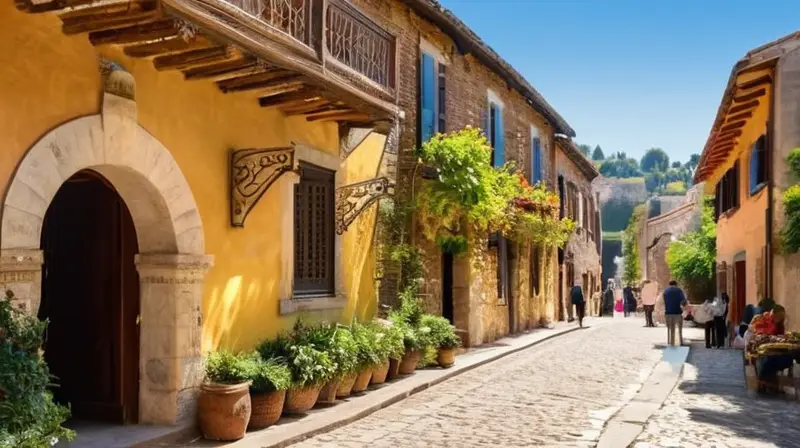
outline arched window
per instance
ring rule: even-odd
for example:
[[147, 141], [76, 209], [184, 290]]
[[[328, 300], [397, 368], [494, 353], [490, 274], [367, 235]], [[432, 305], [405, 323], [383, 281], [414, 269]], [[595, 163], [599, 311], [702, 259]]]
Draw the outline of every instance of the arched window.
[[751, 194], [757, 191], [767, 180], [766, 138], [762, 134], [753, 145], [750, 155], [750, 165], [749, 188]]

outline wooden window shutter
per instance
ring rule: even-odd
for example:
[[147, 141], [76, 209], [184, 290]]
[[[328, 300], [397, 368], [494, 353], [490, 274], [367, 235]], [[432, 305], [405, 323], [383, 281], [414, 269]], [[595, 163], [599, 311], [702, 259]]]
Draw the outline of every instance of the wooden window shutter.
[[739, 194], [740, 186], [740, 181], [739, 183], [740, 175], [740, 165], [738, 159], [734, 165], [732, 173], [733, 180], [732, 185], [732, 203], [731, 207], [734, 208], [740, 206], [739, 200], [740, 192]]
[[426, 53], [422, 53], [421, 57], [420, 78], [420, 116], [421, 144], [430, 139], [435, 134], [436, 118], [435, 113], [437, 94], [435, 91], [436, 80], [435, 67], [435, 62], [432, 56]]
[[295, 187], [294, 246], [294, 293], [299, 296], [323, 296], [335, 294], [334, 253], [335, 238], [334, 233], [335, 222], [334, 209], [334, 172], [303, 163], [300, 169], [300, 181]]
[[533, 174], [532, 179], [534, 184], [542, 181], [542, 159], [541, 142], [539, 137], [533, 137], [532, 141], [533, 151]]
[[495, 105], [494, 109], [494, 127], [493, 131], [494, 143], [494, 153], [495, 157], [494, 164], [497, 167], [502, 167], [506, 160], [504, 150], [504, 137], [503, 114], [503, 109], [499, 106]]
[[443, 133], [447, 132], [446, 119], [446, 78], [445, 74], [446, 70], [446, 65], [439, 63], [438, 68], [438, 132]]

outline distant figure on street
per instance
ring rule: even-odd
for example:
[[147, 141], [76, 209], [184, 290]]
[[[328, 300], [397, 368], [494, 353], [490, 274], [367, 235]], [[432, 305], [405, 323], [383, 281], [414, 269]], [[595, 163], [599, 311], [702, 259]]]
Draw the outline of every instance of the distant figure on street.
[[582, 329], [582, 323], [585, 313], [585, 307], [586, 303], [582, 288], [580, 283], [576, 283], [571, 289], [570, 294], [571, 298], [571, 302], [575, 307], [576, 314], [579, 322], [579, 325]]
[[635, 313], [637, 306], [637, 302], [630, 284], [623, 289], [624, 309], [624, 317], [628, 317], [632, 312]]
[[649, 280], [645, 280], [641, 293], [642, 303], [644, 310], [646, 319], [646, 323], [645, 327], [656, 327], [653, 317], [656, 303], [656, 299], [658, 295], [658, 283]]
[[730, 299], [727, 293], [722, 293], [717, 305], [713, 321], [716, 334], [716, 347], [721, 348], [725, 346], [725, 340], [728, 333], [727, 328], [727, 320], [728, 308]]
[[603, 310], [604, 314], [608, 314], [609, 316], [613, 317], [614, 309], [614, 301], [613, 280], [608, 280], [607, 288], [603, 294]]
[[695, 323], [704, 325], [705, 347], [709, 349], [717, 345], [717, 338], [716, 329], [714, 326], [714, 317], [716, 313], [717, 303], [717, 299], [714, 297], [708, 297], [701, 307], [702, 312], [696, 312], [694, 316]]
[[[686, 297], [682, 289], [678, 287], [677, 282], [672, 280], [663, 293], [665, 308], [665, 315], [668, 334], [668, 344], [681, 346], [683, 343], [682, 337], [683, 315], [683, 308], [687, 306], [687, 302]], [[677, 328], [678, 333], [677, 344], [675, 344], [675, 334]]]

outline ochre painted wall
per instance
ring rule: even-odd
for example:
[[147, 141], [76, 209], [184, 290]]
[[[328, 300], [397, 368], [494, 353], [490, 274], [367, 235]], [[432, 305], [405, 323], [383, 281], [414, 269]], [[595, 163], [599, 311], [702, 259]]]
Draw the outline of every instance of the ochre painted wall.
[[[242, 230], [230, 227], [228, 171], [230, 149], [288, 146], [295, 142], [338, 156], [339, 137], [336, 123], [307, 123], [303, 117], [286, 118], [277, 110], [261, 109], [253, 94], [223, 94], [210, 82], [184, 81], [181, 72], [157, 72], [150, 61], [125, 58], [119, 48], [105, 47], [98, 52], [123, 66], [136, 79], [136, 97], [139, 123], [166, 147], [178, 163], [191, 188], [203, 221], [206, 252], [216, 257], [215, 266], [207, 276], [203, 305], [204, 319], [203, 347], [207, 350], [216, 347], [247, 348], [291, 325], [297, 315], [278, 317], [281, 239], [292, 237], [282, 233], [279, 218], [282, 212], [278, 189], [273, 186], [250, 213]], [[27, 150], [43, 135], [60, 124], [77, 117], [100, 113], [101, 90], [97, 51], [85, 36], [66, 37], [61, 32], [61, 22], [56, 16], [42, 14], [34, 15], [19, 13], [9, 1], [0, 5], [0, 64], [3, 68], [0, 89], [0, 193], [4, 197], [14, 171]], [[350, 299], [343, 317], [370, 317], [375, 311], [375, 292], [372, 286], [374, 265], [372, 242], [376, 213], [374, 205], [362, 214], [342, 239], [342, 265], [348, 268], [343, 277]], [[341, 178], [350, 183], [375, 177], [385, 138], [372, 134], [344, 163]], [[311, 317], [340, 318], [343, 313], [339, 310], [311, 313]]]

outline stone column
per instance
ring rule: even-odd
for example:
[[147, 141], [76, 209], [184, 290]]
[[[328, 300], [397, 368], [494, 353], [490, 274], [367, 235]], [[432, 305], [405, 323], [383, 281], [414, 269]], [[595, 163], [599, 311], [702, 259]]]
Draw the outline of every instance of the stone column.
[[205, 275], [213, 263], [213, 256], [180, 254], [140, 254], [135, 258], [140, 277], [141, 312], [140, 319], [140, 422], [152, 424], [172, 424], [193, 419], [198, 388], [204, 377], [201, 348], [203, 319], [201, 308]]
[[34, 315], [38, 313], [41, 297], [41, 290], [43, 251], [36, 249], [6, 249], [0, 251], [0, 292], [5, 298], [6, 290], [10, 290], [14, 293], [15, 301], [26, 311]]

